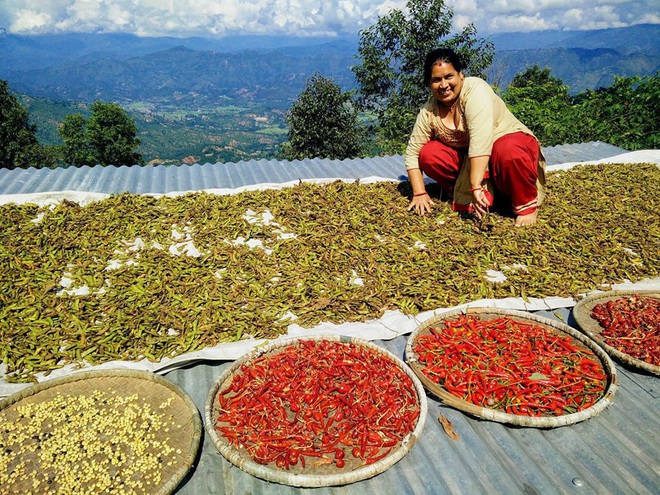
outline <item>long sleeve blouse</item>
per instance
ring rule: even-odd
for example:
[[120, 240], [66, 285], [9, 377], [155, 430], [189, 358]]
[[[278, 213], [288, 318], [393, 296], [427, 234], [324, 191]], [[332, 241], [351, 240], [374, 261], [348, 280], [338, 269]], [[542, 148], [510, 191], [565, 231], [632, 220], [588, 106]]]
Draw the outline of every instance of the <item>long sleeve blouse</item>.
[[[485, 80], [475, 77], [465, 77], [459, 98], [458, 107], [461, 117], [458, 129], [468, 131], [468, 143], [466, 161], [463, 165], [455, 189], [455, 201], [470, 203], [472, 197], [467, 190], [469, 186], [469, 157], [490, 156], [494, 142], [502, 136], [517, 132], [533, 135], [531, 131], [513, 115], [501, 98], [497, 95]], [[420, 110], [409, 139], [404, 158], [406, 170], [419, 168], [418, 158], [421, 149], [430, 139], [439, 137], [436, 129], [442, 126], [438, 102], [432, 97]], [[545, 160], [539, 148], [539, 179], [536, 184], [539, 191], [539, 202], [543, 199], [545, 179]]]
[[[490, 155], [494, 141], [507, 134], [521, 131], [530, 134], [534, 134], [512, 114], [503, 101], [493, 90], [487, 82], [477, 77], [465, 77], [459, 98], [458, 109], [462, 116], [459, 129], [468, 131], [469, 137], [468, 157]], [[405, 156], [405, 163], [406, 169], [419, 167], [417, 160], [422, 146], [428, 142], [433, 134], [433, 127], [439, 125], [439, 108], [436, 100], [432, 97], [419, 111], [416, 122], [410, 137]]]

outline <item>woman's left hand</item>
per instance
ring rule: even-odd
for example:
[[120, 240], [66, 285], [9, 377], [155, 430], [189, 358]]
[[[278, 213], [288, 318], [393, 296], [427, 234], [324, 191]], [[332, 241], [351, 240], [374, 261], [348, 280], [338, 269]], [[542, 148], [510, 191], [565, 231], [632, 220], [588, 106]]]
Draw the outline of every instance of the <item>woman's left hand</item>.
[[476, 214], [480, 219], [488, 211], [493, 202], [493, 198], [491, 194], [485, 187], [481, 187], [472, 191], [473, 193], [473, 206]]

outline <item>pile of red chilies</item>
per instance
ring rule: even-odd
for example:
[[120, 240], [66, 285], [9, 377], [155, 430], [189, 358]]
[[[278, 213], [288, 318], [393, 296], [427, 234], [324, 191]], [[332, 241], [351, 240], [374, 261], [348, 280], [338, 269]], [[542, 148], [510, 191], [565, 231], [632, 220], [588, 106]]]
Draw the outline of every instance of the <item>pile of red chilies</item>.
[[461, 315], [455, 318], [444, 320], [444, 326], [429, 327], [430, 333], [419, 335], [413, 347], [426, 377], [452, 394], [475, 405], [503, 411], [510, 414], [533, 416], [558, 416], [572, 413], [591, 407], [603, 394], [608, 380], [600, 361], [591, 350], [577, 344], [570, 336], [559, 333], [541, 325], [519, 321], [506, 316], [487, 320], [474, 315]]
[[230, 444], [243, 447], [256, 463], [274, 465], [287, 470], [300, 462], [302, 469], [324, 466], [351, 469], [366, 464], [371, 464], [387, 456], [415, 427], [420, 414], [419, 400], [412, 380], [395, 362], [383, 354], [364, 346], [327, 340], [303, 340], [272, 353], [268, 353], [240, 366], [228, 387], [220, 391], [217, 398], [218, 406], [215, 428]]
[[660, 366], [660, 299], [633, 295], [633, 296], [617, 298], [595, 305], [590, 315], [605, 329], [600, 334], [608, 345], [632, 357], [656, 366]]

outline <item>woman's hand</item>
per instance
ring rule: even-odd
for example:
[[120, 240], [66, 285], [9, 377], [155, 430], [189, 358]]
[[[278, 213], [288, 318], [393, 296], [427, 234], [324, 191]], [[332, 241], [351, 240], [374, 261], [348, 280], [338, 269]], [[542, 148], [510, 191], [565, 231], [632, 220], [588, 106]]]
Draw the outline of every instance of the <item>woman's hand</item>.
[[472, 189], [473, 197], [473, 201], [472, 203], [476, 214], [478, 218], [482, 218], [483, 215], [488, 212], [489, 209], [493, 202], [493, 198], [489, 191], [485, 187], [481, 187]]
[[421, 215], [425, 215], [426, 213], [430, 213], [434, 204], [427, 192], [422, 193], [414, 194], [411, 202], [408, 208], [408, 211], [412, 211], [417, 214]]

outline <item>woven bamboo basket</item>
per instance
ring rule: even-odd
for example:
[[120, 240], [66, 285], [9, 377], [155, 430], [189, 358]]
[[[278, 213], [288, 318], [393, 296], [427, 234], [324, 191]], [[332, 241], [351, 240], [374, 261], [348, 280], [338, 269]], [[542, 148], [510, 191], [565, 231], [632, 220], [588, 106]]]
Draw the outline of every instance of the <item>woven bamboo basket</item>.
[[[58, 432], [80, 441], [80, 451], [63, 452], [59, 455], [70, 455], [78, 460], [66, 466], [66, 471], [75, 473], [90, 465], [100, 467], [97, 479], [84, 479], [76, 489], [89, 493], [101, 478], [113, 477], [126, 485], [130, 482], [142, 483], [143, 473], [131, 471], [130, 475], [121, 470], [128, 464], [115, 464], [117, 452], [137, 462], [147, 457], [160, 458], [158, 482], [147, 481], [148, 472], [144, 474], [144, 493], [150, 495], [172, 494], [192, 467], [199, 449], [202, 429], [199, 412], [187, 393], [168, 380], [147, 371], [122, 370], [83, 371], [61, 378], [54, 379], [31, 386], [0, 401], [0, 422], [10, 434], [1, 438], [5, 449], [16, 438], [15, 427], [34, 429], [34, 436], [20, 445], [11, 444], [12, 455], [5, 457], [2, 467], [9, 470], [22, 466], [32, 470], [35, 478], [25, 475], [8, 486], [5, 479], [4, 489], [9, 489], [9, 493], [32, 493], [37, 476], [41, 480], [50, 479], [48, 488], [58, 492], [58, 477], [62, 480], [66, 473], [59, 472], [52, 462], [44, 461], [40, 453], [47, 447], [43, 439], [57, 438]], [[111, 417], [114, 412], [132, 407], [148, 411], [147, 418], [124, 413], [122, 417], [131, 423], [123, 427], [141, 429], [153, 441], [139, 454], [130, 451], [130, 446], [121, 445], [121, 439], [100, 432], [99, 425], [102, 418]], [[47, 419], [37, 426], [34, 416], [27, 418], [23, 412], [27, 408], [50, 407], [56, 400], [63, 410], [67, 404], [84, 405], [84, 410], [78, 410], [70, 420], [63, 421], [47, 409], [43, 414]], [[153, 421], [157, 417], [167, 417], [168, 431], [143, 426], [145, 421]], [[90, 439], [100, 445], [103, 450], [82, 448]], [[89, 424], [76, 424], [76, 416], [97, 419]], [[10, 473], [0, 471], [0, 480]], [[119, 431], [119, 425], [110, 426], [111, 430]], [[169, 454], [157, 448], [166, 446]]]
[[[610, 405], [613, 401], [618, 385], [615, 367], [608, 355], [593, 341], [578, 331], [563, 323], [522, 311], [486, 307], [484, 308], [469, 308], [465, 310], [451, 310], [429, 319], [422, 323], [411, 335], [406, 346], [406, 361], [427, 389], [439, 398], [444, 404], [474, 416], [482, 419], [524, 427], [551, 428], [573, 424], [594, 417]], [[424, 365], [418, 361], [418, 357], [413, 349], [417, 338], [424, 333], [429, 333], [429, 327], [440, 324], [445, 320], [454, 318], [462, 314], [476, 315], [486, 320], [504, 316], [511, 317], [522, 322], [540, 324], [560, 334], [567, 334], [594, 352], [602, 364], [608, 377], [606, 389], [602, 397], [589, 408], [573, 413], [559, 416], [537, 417], [512, 414], [503, 411], [479, 406], [455, 396], [438, 384], [426, 377], [422, 371]]]
[[604, 337], [601, 335], [603, 328], [598, 321], [591, 317], [591, 313], [594, 307], [598, 304], [623, 297], [635, 295], [657, 299], [660, 299], [660, 292], [652, 291], [614, 290], [616, 291], [599, 292], [586, 297], [578, 302], [573, 309], [573, 316], [581, 331], [597, 342], [610, 355], [619, 361], [632, 367], [646, 371], [655, 375], [660, 375], [660, 367], [633, 357], [609, 345]]
[[[387, 470], [405, 456], [413, 446], [423, 430], [427, 412], [427, 402], [424, 388], [417, 378], [403, 361], [388, 351], [370, 342], [350, 337], [331, 335], [320, 335], [301, 339], [287, 339], [255, 349], [238, 360], [219, 377], [207, 396], [204, 415], [206, 430], [219, 452], [230, 462], [251, 475], [269, 481], [299, 487], [318, 487], [344, 485], [370, 478]], [[248, 367], [251, 361], [270, 352], [292, 345], [296, 345], [301, 340], [322, 340], [339, 341], [343, 343], [353, 343], [373, 350], [393, 361], [412, 380], [419, 403], [420, 413], [414, 430], [405, 437], [401, 443], [386, 456], [370, 465], [365, 465], [343, 473], [341, 469], [336, 469], [337, 473], [316, 473], [307, 469], [302, 473], [296, 473], [256, 463], [251, 458], [244, 449], [233, 446], [215, 430], [217, 395], [223, 389], [225, 384], [230, 383], [234, 375], [245, 363]]]

